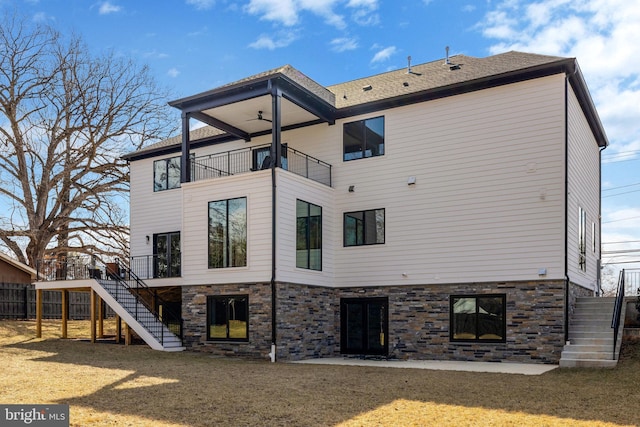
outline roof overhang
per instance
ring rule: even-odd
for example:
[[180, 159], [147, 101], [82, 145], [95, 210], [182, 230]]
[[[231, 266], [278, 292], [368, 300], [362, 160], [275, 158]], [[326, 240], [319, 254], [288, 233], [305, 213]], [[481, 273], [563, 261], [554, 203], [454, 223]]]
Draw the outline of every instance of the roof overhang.
[[[281, 96], [280, 126], [284, 130], [314, 123], [323, 123], [334, 124], [336, 110], [332, 103], [331, 94], [319, 85], [296, 81], [289, 76], [294, 69], [290, 68], [282, 72], [278, 71], [268, 75], [252, 78], [196, 95], [170, 102], [169, 105], [180, 109], [183, 114], [221, 130], [227, 134], [248, 141], [255, 136], [267, 134], [272, 131], [273, 104], [271, 99], [275, 95]], [[321, 92], [326, 91], [329, 95]]]

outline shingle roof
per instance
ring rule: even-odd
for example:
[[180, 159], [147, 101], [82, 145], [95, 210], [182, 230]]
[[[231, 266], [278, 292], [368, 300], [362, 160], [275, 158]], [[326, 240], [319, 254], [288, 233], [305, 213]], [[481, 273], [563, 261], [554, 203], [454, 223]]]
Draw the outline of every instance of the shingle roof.
[[[413, 66], [410, 74], [406, 68], [334, 85], [327, 88], [336, 94], [336, 105], [338, 109], [376, 101], [380, 100], [471, 81], [538, 66], [566, 60], [568, 58], [532, 54], [513, 51], [484, 58], [480, 58], [463, 55], [457, 55], [450, 57], [448, 65], [444, 60], [440, 60]], [[369, 90], [362, 89], [371, 86]]]
[[[471, 85], [484, 80], [496, 80], [503, 76], [521, 73], [540, 68], [553, 67], [555, 63], [559, 67], [574, 63], [576, 59], [512, 51], [483, 58], [461, 55], [450, 56], [448, 64], [444, 59], [412, 66], [410, 72], [405, 68], [329, 86], [325, 88], [291, 66], [287, 65], [264, 72], [227, 84], [195, 97], [220, 92], [233, 87], [240, 87], [254, 81], [262, 80], [279, 75], [285, 76], [335, 107], [338, 112], [364, 105], [430, 91], [441, 91], [454, 86]], [[176, 136], [144, 148], [132, 154], [138, 155], [175, 146], [181, 144], [181, 136]], [[225, 134], [224, 132], [209, 126], [191, 131], [189, 139], [193, 142]], [[585, 84], [584, 92], [588, 95]]]

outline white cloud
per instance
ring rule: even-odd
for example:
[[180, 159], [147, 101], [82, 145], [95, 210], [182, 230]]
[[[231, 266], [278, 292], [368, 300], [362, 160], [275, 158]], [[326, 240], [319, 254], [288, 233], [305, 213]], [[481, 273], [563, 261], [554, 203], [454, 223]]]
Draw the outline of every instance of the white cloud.
[[378, 51], [374, 56], [371, 61], [372, 64], [375, 63], [383, 62], [387, 60], [393, 55], [397, 52], [397, 48], [394, 46], [390, 46]]
[[174, 67], [175, 68], [172, 68], [167, 71], [167, 75], [170, 77], [174, 78], [179, 76], [180, 75], [180, 71]]
[[353, 38], [344, 37], [338, 38], [331, 40], [330, 44], [331, 46], [331, 50], [337, 52], [343, 52], [357, 49], [358, 45], [357, 40]]
[[[344, 3], [340, 0], [250, 0], [248, 4], [244, 6], [244, 11], [250, 14], [259, 16], [261, 20], [270, 21], [291, 27], [300, 24], [302, 14], [309, 13], [323, 19], [326, 24], [342, 30], [347, 27], [344, 15], [338, 11], [338, 7]], [[350, 10], [352, 19], [360, 25], [372, 25], [376, 24], [381, 20], [376, 12], [378, 8], [378, 0], [350, 0], [343, 6]]]
[[215, 0], [186, 0], [186, 4], [194, 6], [199, 10], [207, 10], [212, 8], [215, 4]]
[[119, 12], [122, 8], [107, 1], [102, 3], [101, 4], [99, 8], [99, 14], [104, 15]]
[[251, 0], [248, 5], [245, 6], [245, 11], [254, 15], [261, 15], [260, 19], [279, 22], [287, 26], [292, 26], [298, 23], [298, 11], [297, 2], [293, 0]]
[[287, 46], [297, 39], [297, 35], [293, 32], [284, 32], [279, 34], [277, 38], [264, 34], [259, 36], [257, 40], [250, 44], [249, 43], [249, 47], [256, 49], [263, 49], [274, 50], [278, 48], [282, 48]]
[[37, 12], [39, 13], [35, 13], [33, 17], [33, 21], [36, 22], [40, 23], [48, 21], [50, 19], [45, 12]]

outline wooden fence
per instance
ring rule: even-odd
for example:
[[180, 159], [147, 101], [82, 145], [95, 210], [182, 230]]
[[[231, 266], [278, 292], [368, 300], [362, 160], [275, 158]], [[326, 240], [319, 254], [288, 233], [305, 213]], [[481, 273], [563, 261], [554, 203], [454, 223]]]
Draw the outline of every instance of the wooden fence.
[[[35, 319], [36, 315], [36, 291], [34, 285], [26, 284], [10, 284], [0, 283], [0, 319]], [[68, 299], [69, 310], [68, 311], [70, 320], [90, 319], [90, 293], [86, 292], [70, 291]], [[44, 290], [42, 297], [43, 301], [42, 308], [42, 317], [45, 319], [61, 319], [62, 315], [62, 292], [58, 291], [50, 291]], [[105, 312], [105, 316], [111, 316], [115, 313], [107, 306]]]

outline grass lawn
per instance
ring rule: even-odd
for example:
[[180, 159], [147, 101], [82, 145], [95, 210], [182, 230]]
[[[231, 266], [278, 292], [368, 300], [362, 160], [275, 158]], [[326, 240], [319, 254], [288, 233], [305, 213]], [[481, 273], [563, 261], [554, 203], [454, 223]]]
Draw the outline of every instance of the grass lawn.
[[[624, 357], [616, 369], [557, 369], [539, 376], [343, 366], [304, 365], [218, 358], [192, 353], [166, 353], [154, 351], [143, 345], [92, 344], [85, 341], [59, 339], [59, 321], [44, 321], [42, 339], [35, 339], [35, 322], [0, 321], [0, 404], [25, 404], [70, 403], [71, 425], [86, 426], [462, 426], [640, 426], [640, 343], [625, 346]], [[89, 323], [85, 321], [70, 321], [69, 337], [87, 337]], [[105, 333], [109, 333], [113, 325], [107, 325]]]

